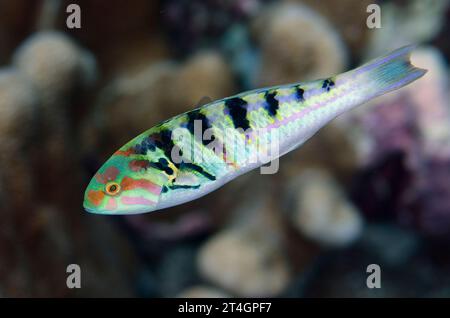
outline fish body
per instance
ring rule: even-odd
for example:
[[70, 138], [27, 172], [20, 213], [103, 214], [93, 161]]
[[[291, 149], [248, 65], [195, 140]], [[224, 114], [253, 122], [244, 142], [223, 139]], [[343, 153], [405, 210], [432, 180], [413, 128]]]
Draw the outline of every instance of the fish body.
[[412, 66], [408, 58], [413, 48], [409, 46], [399, 49], [348, 72], [320, 80], [258, 89], [215, 101], [167, 120], [141, 134], [116, 151], [94, 176], [86, 189], [83, 207], [89, 212], [104, 214], [132, 214], [149, 212], [177, 205], [200, 197], [218, 188], [240, 175], [258, 167], [300, 146], [333, 118], [373, 98], [399, 88], [423, 76], [426, 71]]

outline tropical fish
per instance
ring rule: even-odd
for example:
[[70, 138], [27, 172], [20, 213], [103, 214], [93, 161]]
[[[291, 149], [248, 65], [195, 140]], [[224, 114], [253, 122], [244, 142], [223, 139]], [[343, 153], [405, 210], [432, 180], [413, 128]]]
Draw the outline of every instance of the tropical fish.
[[[353, 70], [331, 77], [310, 82], [290, 84], [254, 90], [212, 102], [167, 120], [137, 136], [114, 153], [92, 178], [85, 192], [84, 207], [88, 212], [114, 215], [144, 213], [174, 206], [202, 197], [233, 179], [274, 159], [300, 146], [323, 126], [337, 116], [371, 99], [402, 87], [423, 76], [427, 71], [413, 66], [409, 59], [413, 46], [407, 46], [371, 61]], [[269, 154], [270, 145], [277, 145], [274, 154]]]

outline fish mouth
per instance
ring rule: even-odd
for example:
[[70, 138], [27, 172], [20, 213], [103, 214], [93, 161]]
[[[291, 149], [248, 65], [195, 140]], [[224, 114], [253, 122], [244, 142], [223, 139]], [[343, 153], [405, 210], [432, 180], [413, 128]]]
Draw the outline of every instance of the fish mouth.
[[83, 207], [85, 211], [89, 213], [98, 214], [99, 212], [95, 209], [89, 207], [85, 204], [84, 203]]
[[86, 212], [93, 214], [107, 214], [108, 212], [109, 211], [104, 211], [101, 209], [95, 207], [89, 202], [85, 200], [83, 203], [83, 207]]
[[117, 215], [115, 216], [124, 215], [130, 215], [147, 213], [152, 212], [158, 209], [156, 204], [152, 206], [142, 206], [127, 210], [112, 210], [102, 209], [90, 207], [85, 203], [83, 206], [84, 210], [89, 213], [93, 214], [104, 215]]
[[84, 206], [85, 211], [92, 214], [105, 215], [116, 215], [127, 214], [125, 213], [118, 213], [113, 211], [97, 209], [91, 208]]
[[107, 215], [120, 214], [122, 213], [115, 213], [114, 211], [110, 211], [110, 210], [96, 208], [90, 207], [85, 203], [83, 206], [84, 210], [89, 213], [94, 214]]

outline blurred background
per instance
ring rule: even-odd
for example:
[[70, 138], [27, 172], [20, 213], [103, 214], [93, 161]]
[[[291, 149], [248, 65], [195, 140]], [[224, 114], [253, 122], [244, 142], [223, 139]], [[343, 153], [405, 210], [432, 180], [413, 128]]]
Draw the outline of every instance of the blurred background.
[[[303, 0], [192, 0], [130, 1], [0, 0], [0, 296], [5, 297], [107, 297], [236, 297], [399, 297], [450, 297], [450, 109], [449, 102], [450, 10], [448, 0], [335, 0], [325, 1]], [[113, 217], [88, 214], [82, 208], [83, 192], [88, 182], [100, 165], [125, 142], [162, 120], [195, 107], [207, 98], [214, 100], [252, 88], [315, 79], [348, 70], [373, 57], [410, 43], [420, 43], [412, 62], [429, 71], [424, 78], [400, 90], [377, 99], [332, 122], [298, 150], [282, 157], [277, 175], [261, 175], [258, 170], [241, 177], [201, 199], [166, 210], [142, 215]], [[66, 288], [66, 267], [73, 262], [81, 267], [81, 289]], [[81, 7], [81, 29], [68, 29], [66, 7], [73, 2]], [[381, 266], [381, 289], [368, 289], [366, 283], [368, 264]], [[375, 3], [381, 7], [381, 28], [367, 28], [368, 5]]]

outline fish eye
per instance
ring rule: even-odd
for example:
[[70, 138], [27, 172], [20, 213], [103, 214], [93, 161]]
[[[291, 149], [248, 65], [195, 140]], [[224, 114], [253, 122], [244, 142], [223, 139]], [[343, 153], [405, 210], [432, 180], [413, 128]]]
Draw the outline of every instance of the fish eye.
[[118, 183], [114, 182], [108, 182], [105, 187], [106, 193], [113, 196], [119, 193], [120, 191], [120, 185]]

